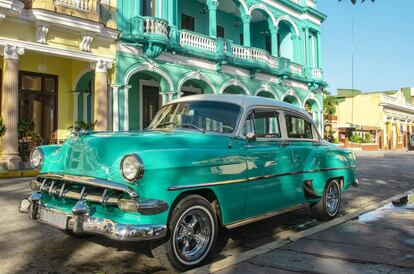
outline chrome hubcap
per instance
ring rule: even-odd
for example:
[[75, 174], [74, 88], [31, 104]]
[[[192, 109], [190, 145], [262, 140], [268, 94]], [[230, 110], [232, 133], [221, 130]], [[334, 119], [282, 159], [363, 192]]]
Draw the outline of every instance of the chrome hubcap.
[[179, 257], [186, 262], [190, 263], [198, 260], [204, 256], [210, 247], [209, 243], [210, 243], [212, 236], [212, 224], [210, 219], [206, 212], [200, 209], [193, 209], [185, 213], [181, 218], [177, 224], [174, 235], [174, 245]]
[[339, 190], [337, 184], [333, 183], [328, 186], [328, 188], [326, 198], [326, 205], [328, 214], [331, 216], [335, 215], [338, 209], [339, 205]]

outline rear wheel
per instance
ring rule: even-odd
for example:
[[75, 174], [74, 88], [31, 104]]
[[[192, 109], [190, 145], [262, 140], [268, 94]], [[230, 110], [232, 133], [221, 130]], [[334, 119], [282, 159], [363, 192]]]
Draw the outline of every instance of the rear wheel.
[[334, 219], [338, 214], [341, 202], [341, 192], [340, 185], [338, 180], [335, 179], [328, 182], [325, 187], [323, 196], [319, 202], [315, 204], [311, 207], [311, 212], [313, 216], [318, 220], [323, 221], [328, 221]]
[[190, 195], [181, 200], [174, 209], [170, 219], [169, 229], [170, 235], [168, 240], [152, 248], [152, 253], [160, 262], [164, 266], [170, 269], [175, 269], [181, 271], [185, 271], [201, 265], [211, 253], [217, 237], [218, 227], [217, 218], [210, 202], [202, 197], [197, 195]]

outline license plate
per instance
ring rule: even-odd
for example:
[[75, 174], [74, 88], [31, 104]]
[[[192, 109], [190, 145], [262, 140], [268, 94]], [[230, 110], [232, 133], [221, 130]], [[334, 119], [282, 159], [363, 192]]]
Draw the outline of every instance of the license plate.
[[41, 221], [59, 228], [63, 229], [67, 229], [67, 215], [63, 212], [54, 211], [44, 208], [40, 208], [40, 212], [39, 217], [40, 221]]

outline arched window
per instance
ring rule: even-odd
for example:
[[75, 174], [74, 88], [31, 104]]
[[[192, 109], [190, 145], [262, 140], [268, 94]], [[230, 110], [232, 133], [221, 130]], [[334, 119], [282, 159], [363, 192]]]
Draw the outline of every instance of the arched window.
[[293, 60], [294, 56], [294, 48], [293, 39], [291, 29], [291, 27], [289, 23], [284, 21], [279, 22], [278, 40], [278, 55], [281, 57], [287, 58], [288, 59]]

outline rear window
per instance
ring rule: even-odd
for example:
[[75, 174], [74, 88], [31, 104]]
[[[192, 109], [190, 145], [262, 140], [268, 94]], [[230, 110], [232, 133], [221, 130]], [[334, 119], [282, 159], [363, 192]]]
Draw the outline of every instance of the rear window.
[[285, 115], [287, 133], [288, 138], [299, 139], [313, 139], [313, 137], [312, 124], [306, 120], [300, 117], [288, 114]]

